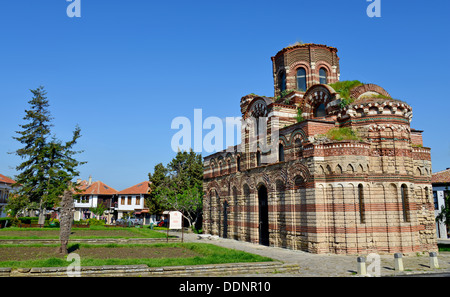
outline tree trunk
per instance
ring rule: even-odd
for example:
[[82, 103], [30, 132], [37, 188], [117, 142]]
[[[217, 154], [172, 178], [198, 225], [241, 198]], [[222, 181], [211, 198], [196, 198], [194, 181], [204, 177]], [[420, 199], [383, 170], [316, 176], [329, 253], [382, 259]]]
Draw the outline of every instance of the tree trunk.
[[61, 245], [59, 248], [59, 253], [63, 254], [67, 254], [67, 247], [71, 231], [71, 227], [73, 218], [72, 216], [73, 202], [73, 198], [72, 194], [69, 190], [65, 190], [61, 203], [60, 228], [60, 237]]
[[45, 218], [42, 200], [41, 199], [39, 206], [39, 215], [38, 224], [44, 225], [45, 223]]

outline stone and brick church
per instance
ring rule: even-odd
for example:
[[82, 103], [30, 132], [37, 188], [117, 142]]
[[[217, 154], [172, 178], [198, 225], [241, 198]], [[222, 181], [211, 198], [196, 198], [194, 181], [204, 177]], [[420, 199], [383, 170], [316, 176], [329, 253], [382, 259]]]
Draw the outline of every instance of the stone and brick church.
[[[266, 119], [265, 129], [278, 130], [278, 137], [270, 152], [264, 151], [260, 143], [266, 135], [260, 136], [260, 125], [249, 125], [241, 132], [241, 143], [233, 148], [218, 152], [204, 158], [204, 181], [203, 228], [205, 233], [258, 244], [302, 250], [314, 253], [358, 254], [365, 253], [413, 253], [437, 250], [431, 179], [431, 162], [430, 149], [422, 145], [422, 131], [411, 128], [412, 108], [405, 102], [392, 98], [388, 92], [378, 85], [360, 83], [346, 89], [335, 90], [333, 86], [339, 86], [340, 68], [336, 48], [317, 44], [298, 44], [281, 49], [273, 58], [274, 97], [268, 97], [251, 94], [241, 98], [240, 105], [243, 119]], [[276, 158], [263, 158], [270, 153]]]

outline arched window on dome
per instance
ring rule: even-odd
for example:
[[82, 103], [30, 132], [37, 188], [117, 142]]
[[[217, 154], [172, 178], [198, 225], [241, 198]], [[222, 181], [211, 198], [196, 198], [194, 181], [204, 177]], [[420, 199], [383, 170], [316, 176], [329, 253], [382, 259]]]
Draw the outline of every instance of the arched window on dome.
[[280, 73], [279, 78], [278, 85], [279, 83], [279, 88], [281, 92], [285, 90], [286, 90], [286, 75], [284, 71]]
[[327, 84], [327, 70], [324, 68], [320, 68], [319, 73], [320, 84]]
[[297, 71], [297, 90], [302, 91], [300, 92], [305, 92], [307, 88], [306, 79], [306, 70], [303, 68], [299, 68]]

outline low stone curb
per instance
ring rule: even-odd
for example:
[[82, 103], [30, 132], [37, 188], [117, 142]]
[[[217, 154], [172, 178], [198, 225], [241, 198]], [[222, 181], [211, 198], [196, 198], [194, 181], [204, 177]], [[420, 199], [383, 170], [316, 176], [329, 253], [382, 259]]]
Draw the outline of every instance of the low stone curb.
[[[299, 266], [295, 264], [288, 264], [280, 262], [258, 262], [256, 263], [238, 263], [216, 264], [184, 266], [150, 267], [146, 265], [116, 265], [94, 266], [86, 266], [80, 268], [81, 276], [84, 277], [105, 276], [112, 277], [122, 277], [126, 276], [131, 277], [137, 276], [148, 277], [178, 277], [189, 276], [193, 277], [200, 276], [221, 276], [250, 273], [254, 274], [259, 273], [294, 273], [299, 271]], [[42, 267], [40, 268], [24, 268], [18, 269], [4, 268], [0, 268], [0, 277], [67, 277], [67, 267]]]

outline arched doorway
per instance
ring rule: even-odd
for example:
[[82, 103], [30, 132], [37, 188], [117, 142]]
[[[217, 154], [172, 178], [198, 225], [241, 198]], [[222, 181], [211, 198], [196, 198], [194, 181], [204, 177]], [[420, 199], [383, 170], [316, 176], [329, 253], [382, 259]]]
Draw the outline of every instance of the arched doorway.
[[223, 238], [227, 238], [228, 236], [228, 202], [226, 201], [224, 201], [223, 206]]
[[268, 210], [268, 195], [267, 188], [263, 185], [261, 185], [258, 190], [259, 212], [259, 244], [269, 246], [269, 233]]

